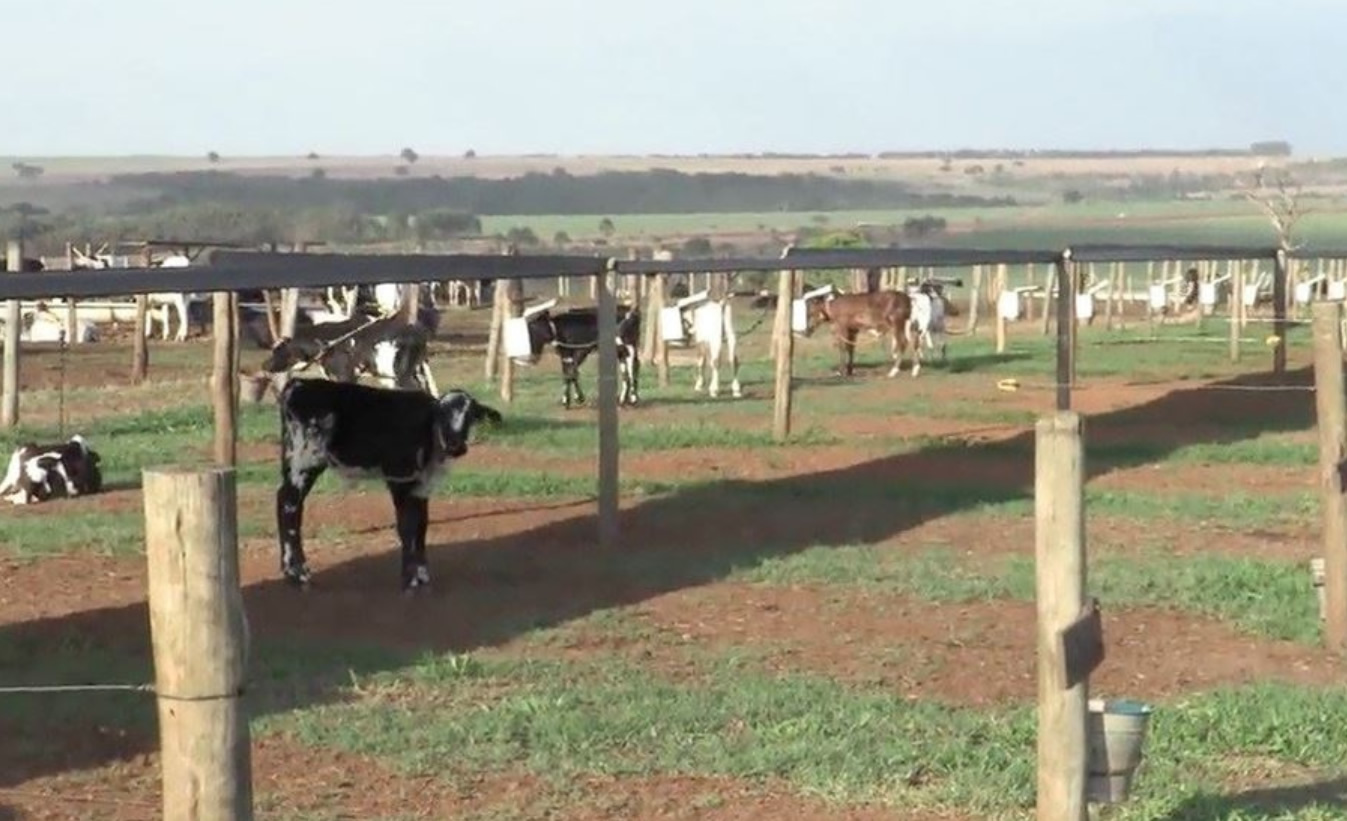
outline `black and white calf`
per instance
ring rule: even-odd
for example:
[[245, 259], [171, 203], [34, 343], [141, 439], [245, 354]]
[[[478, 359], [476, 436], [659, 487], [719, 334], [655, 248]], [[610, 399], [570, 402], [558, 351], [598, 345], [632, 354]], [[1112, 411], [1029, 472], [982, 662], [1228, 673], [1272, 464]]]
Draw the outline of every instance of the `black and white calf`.
[[315, 363], [329, 380], [354, 383], [363, 374], [374, 376], [386, 387], [422, 389], [433, 395], [439, 394], [428, 361], [430, 332], [419, 326], [407, 324], [397, 316], [371, 320], [359, 316], [337, 322], [320, 323], [297, 329], [293, 337], [280, 339], [260, 367], [263, 372], [282, 375], [304, 364]]
[[330, 467], [348, 479], [383, 479], [392, 497], [401, 552], [401, 586], [406, 593], [430, 583], [425, 553], [429, 497], [450, 460], [465, 456], [472, 427], [483, 420], [501, 423], [499, 412], [481, 403], [465, 391], [453, 390], [438, 398], [419, 391], [394, 390], [323, 380], [292, 380], [282, 389], [279, 400], [281, 427], [281, 479], [275, 500], [282, 575], [292, 584], [305, 586], [311, 581], [303, 546], [302, 532], [304, 501], [319, 477]]
[[99, 493], [102, 488], [100, 457], [81, 435], [75, 435], [65, 443], [44, 445], [26, 443], [17, 448], [12, 454], [3, 478], [0, 482], [0, 497], [16, 505], [31, 504], [62, 496], [71, 497]]
[[[584, 405], [585, 397], [579, 383], [579, 369], [587, 357], [597, 349], [599, 337], [598, 308], [584, 307], [553, 314], [549, 308], [539, 311], [525, 310], [532, 362], [536, 362], [546, 346], [551, 345], [560, 359], [564, 383], [562, 403], [566, 408], [572, 407], [572, 392], [577, 402]], [[619, 305], [616, 310], [617, 356], [622, 380], [619, 390], [619, 405], [636, 405], [639, 401], [639, 376], [640, 310]]]

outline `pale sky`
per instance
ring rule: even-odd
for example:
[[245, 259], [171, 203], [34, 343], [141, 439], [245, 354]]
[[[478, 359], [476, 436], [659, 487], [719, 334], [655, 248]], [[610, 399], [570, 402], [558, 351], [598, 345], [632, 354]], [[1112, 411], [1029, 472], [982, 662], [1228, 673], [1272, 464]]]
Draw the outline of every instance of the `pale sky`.
[[422, 153], [667, 153], [978, 148], [1242, 147], [1258, 139], [1289, 139], [1298, 153], [1347, 153], [1347, 3], [1342, 0], [728, 0], [220, 0], [37, 0], [4, 4], [5, 71], [0, 77], [0, 155], [147, 154], [392, 154], [409, 144]]

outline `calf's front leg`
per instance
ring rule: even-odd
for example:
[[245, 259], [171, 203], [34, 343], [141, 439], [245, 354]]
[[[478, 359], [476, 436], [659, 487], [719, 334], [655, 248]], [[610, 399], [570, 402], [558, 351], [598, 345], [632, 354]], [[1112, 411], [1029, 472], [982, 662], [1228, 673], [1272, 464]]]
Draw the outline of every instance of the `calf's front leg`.
[[409, 594], [431, 584], [425, 552], [428, 523], [428, 489], [417, 482], [387, 482], [394, 506], [401, 551], [401, 587], [403, 592]]
[[280, 569], [287, 583], [303, 588], [309, 585], [311, 578], [303, 548], [302, 528], [305, 500], [324, 468], [283, 470], [281, 483], [276, 493], [276, 511], [278, 534], [280, 545]]

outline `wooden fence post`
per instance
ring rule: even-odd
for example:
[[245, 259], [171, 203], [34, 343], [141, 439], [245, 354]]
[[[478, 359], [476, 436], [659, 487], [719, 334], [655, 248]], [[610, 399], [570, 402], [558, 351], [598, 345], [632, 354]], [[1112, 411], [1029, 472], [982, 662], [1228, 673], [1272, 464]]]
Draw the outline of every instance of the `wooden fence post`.
[[[619, 463], [618, 376], [616, 304], [607, 273], [593, 276], [591, 282], [598, 301], [598, 431], [599, 435], [598, 460], [598, 536], [601, 551], [616, 549], [619, 541]], [[612, 271], [617, 261], [609, 259], [608, 272]]]
[[217, 464], [229, 467], [236, 465], [236, 441], [237, 396], [239, 385], [238, 373], [235, 368], [237, 343], [236, 322], [237, 313], [233, 309], [233, 301], [231, 292], [214, 292], [213, 297], [213, 352], [212, 391], [214, 414], [214, 457]]
[[1061, 632], [1080, 618], [1085, 605], [1086, 568], [1083, 494], [1084, 458], [1081, 417], [1072, 411], [1060, 411], [1036, 422], [1035, 476], [1037, 644], [1038, 662], [1037, 821], [1086, 821], [1088, 677], [1072, 683], [1068, 679]]
[[[670, 383], [668, 347], [660, 328], [656, 327], [654, 342], [655, 347], [654, 352], [657, 375], [657, 383], [660, 388], [667, 388]], [[668, 274], [661, 273], [656, 275], [652, 284], [652, 300], [656, 300], [661, 311], [667, 304], [667, 286]], [[659, 320], [659, 312], [652, 312], [650, 320], [658, 326]]]
[[509, 300], [509, 280], [496, 279], [494, 283], [493, 296], [493, 309], [488, 336], [485, 366], [485, 378], [490, 381], [495, 379], [499, 368], [503, 337], [503, 325]]
[[226, 468], [192, 470], [164, 468], [143, 471], [143, 484], [149, 615], [153, 651], [161, 753], [163, 817], [166, 821], [250, 821], [253, 817], [250, 730], [240, 697], [245, 685], [249, 652], [248, 631], [239, 580], [237, 533], [237, 495], [234, 470]]
[[1286, 337], [1287, 329], [1288, 277], [1289, 260], [1287, 250], [1279, 248], [1276, 253], [1274, 263], [1273, 290], [1273, 302], [1274, 312], [1273, 335], [1276, 339], [1273, 349], [1273, 374], [1284, 374], [1287, 366], [1287, 350]]
[[1344, 495], [1344, 466], [1347, 462], [1347, 395], [1344, 391], [1342, 324], [1343, 311], [1341, 302], [1316, 301], [1312, 304], [1316, 413], [1320, 454], [1319, 460], [1326, 609], [1324, 639], [1327, 649], [1337, 652], [1347, 651], [1347, 499]]
[[1230, 288], [1229, 345], [1229, 358], [1232, 363], [1239, 363], [1241, 356], [1241, 343], [1243, 304], [1244, 276], [1244, 261], [1236, 261], [1232, 271], [1232, 276]]
[[[3, 358], [3, 375], [0, 381], [2, 397], [0, 401], [0, 426], [11, 429], [19, 424], [20, 357], [21, 315], [21, 301], [17, 299], [6, 300], [4, 307], [5, 331]], [[7, 249], [7, 271], [12, 272], [21, 272], [23, 268], [23, 240], [10, 240]]]
[[1056, 409], [1060, 411], [1070, 410], [1071, 405], [1071, 394], [1075, 370], [1074, 344], [1076, 336], [1074, 288], [1075, 284], [1069, 250], [1066, 250], [1055, 264], [1057, 289], [1056, 318]]
[[776, 360], [774, 398], [773, 436], [776, 441], [783, 441], [789, 437], [791, 428], [793, 381], [793, 335], [791, 325], [793, 296], [795, 288], [795, 271], [787, 269], [779, 273], [778, 301], [774, 326], [775, 339], [773, 345]]
[[1007, 322], [1002, 313], [1000, 305], [1003, 294], [1008, 290], [1008, 277], [1006, 267], [1003, 263], [997, 266], [995, 284], [992, 289], [994, 294], [993, 308], [995, 316], [995, 349], [998, 354], [1004, 353], [1006, 348]]
[[506, 295], [505, 304], [501, 307], [500, 324], [500, 332], [498, 348], [500, 359], [499, 367], [500, 395], [503, 401], [512, 403], [514, 395], [515, 362], [507, 355], [503, 342], [504, 326], [507, 319], [515, 318], [522, 315], [523, 289], [521, 281], [512, 279], [504, 281], [507, 285], [504, 289]]

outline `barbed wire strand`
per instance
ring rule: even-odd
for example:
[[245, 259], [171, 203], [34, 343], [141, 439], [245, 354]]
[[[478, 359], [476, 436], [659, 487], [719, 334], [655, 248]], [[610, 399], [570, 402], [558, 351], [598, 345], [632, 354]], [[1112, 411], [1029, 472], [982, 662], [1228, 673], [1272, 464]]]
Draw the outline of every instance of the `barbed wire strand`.
[[[1185, 392], [1198, 391], [1265, 392], [1315, 392], [1316, 388], [1312, 385], [1232, 385], [1211, 384], [1186, 386], [1180, 389]], [[1000, 390], [1011, 392], [1022, 390], [1056, 390], [1065, 386], [1073, 391], [1088, 390], [1092, 387], [1104, 387], [1116, 390], [1117, 385], [1091, 386], [1087, 384], [1066, 384], [1051, 382], [1022, 382], [1013, 378], [997, 380], [996, 386]], [[1135, 387], [1145, 387], [1143, 384]]]
[[161, 804], [99, 795], [73, 795], [66, 791], [41, 792], [37, 791], [0, 787], [0, 797], [46, 802], [53, 802], [72, 804], [100, 804], [150, 810], [157, 812], [161, 810]]
[[89, 692], [144, 692], [151, 693], [155, 692], [155, 685], [148, 683], [140, 684], [96, 684], [74, 685], [32, 685], [0, 686], [0, 695], [31, 694], [47, 694]]

